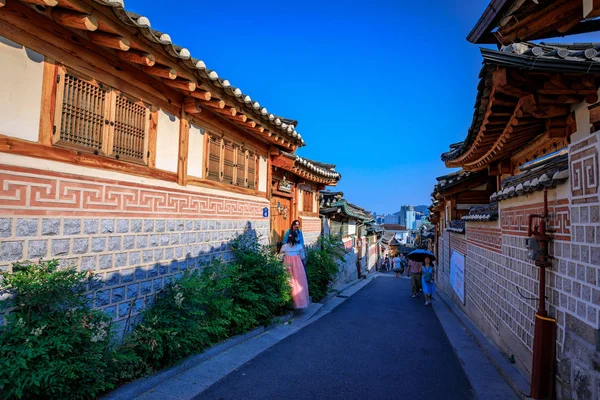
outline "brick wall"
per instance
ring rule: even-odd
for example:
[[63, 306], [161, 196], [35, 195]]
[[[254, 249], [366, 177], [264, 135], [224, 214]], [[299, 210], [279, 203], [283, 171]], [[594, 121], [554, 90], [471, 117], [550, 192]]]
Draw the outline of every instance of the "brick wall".
[[0, 268], [9, 272], [14, 261], [57, 258], [63, 266], [77, 266], [82, 270], [91, 270], [102, 279], [94, 291], [94, 305], [119, 319], [125, 318], [133, 307], [134, 314], [142, 309], [148, 300], [170, 280], [184, 269], [201, 266], [215, 256], [228, 260], [231, 254], [227, 243], [248, 228], [255, 231], [263, 241], [268, 239], [269, 221], [261, 216], [266, 199], [209, 194], [197, 191], [167, 188], [137, 183], [46, 171], [39, 169], [0, 165]]
[[[557, 396], [561, 399], [583, 399], [600, 398], [600, 257], [600, 203], [598, 195], [598, 172], [599, 132], [570, 145], [570, 178], [567, 183], [548, 192], [550, 220], [550, 227], [555, 229], [550, 253], [554, 256], [552, 268], [546, 271], [546, 296], [549, 315], [557, 319]], [[494, 340], [507, 355], [514, 355], [518, 365], [528, 374], [531, 369], [535, 314], [537, 307], [539, 269], [528, 259], [525, 244], [528, 214], [542, 212], [543, 200], [542, 192], [506, 200], [500, 203], [500, 221], [482, 223], [472, 222], [466, 223], [465, 292], [465, 305], [458, 301], [449, 283], [449, 252], [451, 248], [460, 250], [462, 243], [456, 241], [455, 234], [444, 232], [438, 240], [439, 267], [438, 272], [438, 285], [455, 300], [486, 334]]]
[[320, 218], [316, 217], [300, 217], [302, 230], [304, 236], [305, 244], [309, 245], [317, 242], [320, 236], [321, 232], [321, 222]]

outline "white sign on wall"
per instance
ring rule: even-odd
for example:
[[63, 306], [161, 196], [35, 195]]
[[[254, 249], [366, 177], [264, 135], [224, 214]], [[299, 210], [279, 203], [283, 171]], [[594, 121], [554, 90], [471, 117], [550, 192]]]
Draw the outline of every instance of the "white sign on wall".
[[450, 282], [455, 292], [464, 305], [464, 259], [465, 259], [464, 255], [452, 249], [451, 248], [450, 265]]

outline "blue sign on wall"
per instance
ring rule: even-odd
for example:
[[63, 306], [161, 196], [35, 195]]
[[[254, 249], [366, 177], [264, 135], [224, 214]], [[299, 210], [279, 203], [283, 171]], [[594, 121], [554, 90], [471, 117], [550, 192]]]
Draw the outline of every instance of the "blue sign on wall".
[[263, 217], [268, 218], [269, 214], [269, 209], [268, 207], [264, 207], [262, 213]]

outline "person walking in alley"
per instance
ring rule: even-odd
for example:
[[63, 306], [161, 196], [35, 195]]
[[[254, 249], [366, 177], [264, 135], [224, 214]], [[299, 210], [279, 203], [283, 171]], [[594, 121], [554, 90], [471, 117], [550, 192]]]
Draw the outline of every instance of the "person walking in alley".
[[431, 261], [431, 257], [425, 257], [424, 262], [422, 266], [422, 283], [423, 291], [425, 298], [425, 307], [431, 304], [433, 293], [434, 295], [436, 289], [434, 279], [434, 267]]
[[411, 284], [412, 298], [416, 298], [418, 294], [421, 289], [422, 283], [421, 285], [422, 277], [422, 263], [408, 259], [408, 274], [410, 278]]
[[288, 270], [290, 275], [289, 281], [291, 289], [292, 298], [295, 309], [303, 309], [308, 307], [309, 301], [308, 284], [305, 269], [303, 263], [305, 257], [304, 248], [299, 242], [297, 231], [292, 230], [288, 235], [286, 242], [281, 248], [280, 252], [283, 256], [284, 263]]
[[392, 266], [393, 270], [395, 273], [395, 277], [398, 278], [403, 272], [402, 263], [400, 255], [400, 253], [397, 253], [393, 259], [392, 262]]

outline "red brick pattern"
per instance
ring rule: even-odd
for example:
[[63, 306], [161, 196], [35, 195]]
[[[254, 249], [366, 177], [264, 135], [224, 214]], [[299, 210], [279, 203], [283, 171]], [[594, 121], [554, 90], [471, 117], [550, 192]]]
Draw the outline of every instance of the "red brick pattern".
[[[543, 211], [543, 203], [531, 204], [513, 207], [503, 208], [500, 213], [502, 234], [508, 234], [518, 236], [527, 236], [528, 222], [526, 217], [530, 214], [541, 214]], [[570, 214], [569, 201], [565, 199], [549, 202], [550, 227], [556, 230], [554, 237], [557, 240], [569, 241], [571, 236], [570, 225]]]
[[496, 228], [482, 228], [467, 226], [466, 232], [467, 242], [473, 245], [478, 246], [497, 253], [502, 253], [502, 234], [500, 229]]
[[261, 216], [264, 203], [244, 200], [215, 195], [206, 195], [185, 190], [167, 189], [148, 185], [56, 173], [34, 169], [0, 165], [0, 209], [2, 214], [17, 215], [104, 216], [167, 218], [171, 217], [184, 218], [205, 218], [238, 219]]
[[317, 219], [313, 218], [309, 219], [301, 218], [302, 230], [304, 232], [321, 232], [321, 223], [320, 219]]
[[464, 255], [468, 254], [467, 253], [467, 243], [464, 237], [465, 235], [450, 232], [449, 234], [449, 238], [450, 248], [459, 252]]
[[585, 203], [598, 200], [598, 181], [599, 177], [598, 158], [597, 137], [593, 136], [571, 147], [570, 152], [570, 160], [571, 190], [574, 203]]

